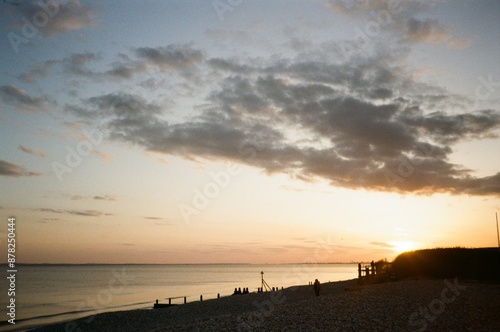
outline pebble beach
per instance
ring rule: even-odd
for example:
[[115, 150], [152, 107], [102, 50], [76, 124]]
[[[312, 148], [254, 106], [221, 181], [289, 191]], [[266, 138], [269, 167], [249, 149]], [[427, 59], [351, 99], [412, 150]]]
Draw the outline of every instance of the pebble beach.
[[488, 283], [454, 279], [410, 279], [370, 285], [358, 285], [357, 280], [342, 281], [322, 284], [320, 295], [316, 296], [311, 286], [296, 286], [273, 292], [255, 293], [231, 296], [200, 302], [195, 302], [158, 309], [125, 311], [100, 314], [60, 324], [48, 326], [34, 330], [39, 332], [100, 331], [313, 331], [500, 331], [500, 284]]

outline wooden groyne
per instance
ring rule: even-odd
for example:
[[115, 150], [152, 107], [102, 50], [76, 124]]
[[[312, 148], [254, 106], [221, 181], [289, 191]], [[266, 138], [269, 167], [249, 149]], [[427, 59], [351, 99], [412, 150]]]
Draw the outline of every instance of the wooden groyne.
[[[165, 299], [168, 300], [168, 303], [159, 303], [159, 302], [158, 298], [154, 304], [154, 308], [162, 308], [169, 307], [175, 305], [177, 305], [172, 303], [172, 300], [181, 299], [183, 299], [183, 304], [186, 304], [187, 302], [187, 296], [180, 296], [176, 297], [170, 297]], [[200, 301], [203, 301], [203, 294], [201, 295], [200, 296]], [[217, 299], [221, 298], [220, 297], [220, 293], [217, 293]], [[212, 295], [210, 294], [204, 294], [206, 295]]]
[[[158, 299], [156, 299], [156, 303], [155, 301], [153, 308], [157, 309], [160, 308], [165, 308], [181, 304], [186, 304], [187, 302], [188, 296], [178, 296], [176, 297], [169, 297], [164, 299], [164, 300], [168, 300], [168, 303], [160, 303]], [[243, 295], [248, 294], [250, 293], [248, 288], [243, 288], [243, 290], [240, 288], [235, 288], [234, 293], [231, 295]], [[208, 295], [209, 296], [215, 294], [213, 293], [209, 293], [211, 294], [201, 294], [199, 298], [200, 303], [204, 300], [204, 295], [206, 300]], [[183, 299], [183, 303], [179, 303], [176, 301], [177, 303], [173, 303], [173, 300], [177, 300], [179, 299]], [[268, 291], [279, 291], [278, 287], [271, 287], [273, 288]], [[263, 289], [259, 287], [258, 289], [257, 287], [257, 293], [263, 292]], [[216, 299], [221, 299], [220, 298], [220, 293], [217, 293], [217, 295]], [[208, 298], [210, 299], [214, 299], [216, 298]]]

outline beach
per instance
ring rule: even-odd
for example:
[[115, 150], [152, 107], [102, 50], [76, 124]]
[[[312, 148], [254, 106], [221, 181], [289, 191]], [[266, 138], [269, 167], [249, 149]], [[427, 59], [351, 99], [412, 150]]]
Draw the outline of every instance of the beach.
[[193, 302], [160, 309], [138, 310], [104, 313], [56, 325], [48, 326], [34, 330], [39, 332], [58, 331], [232, 331], [355, 331], [363, 330], [374, 331], [487, 331], [500, 330], [500, 321], [497, 316], [500, 311], [500, 284], [488, 283], [454, 279], [411, 279], [371, 285], [360, 285], [354, 280], [326, 283], [322, 284], [320, 295], [316, 296], [311, 286], [296, 286], [273, 292], [255, 293], [223, 297], [219, 299]]

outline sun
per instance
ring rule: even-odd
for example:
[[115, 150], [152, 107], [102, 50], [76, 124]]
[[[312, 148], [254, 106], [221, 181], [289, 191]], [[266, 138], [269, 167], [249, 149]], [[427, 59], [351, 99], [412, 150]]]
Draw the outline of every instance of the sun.
[[417, 248], [417, 244], [413, 242], [409, 241], [395, 241], [389, 243], [393, 246], [393, 250], [398, 254], [408, 251], [411, 251], [416, 249]]

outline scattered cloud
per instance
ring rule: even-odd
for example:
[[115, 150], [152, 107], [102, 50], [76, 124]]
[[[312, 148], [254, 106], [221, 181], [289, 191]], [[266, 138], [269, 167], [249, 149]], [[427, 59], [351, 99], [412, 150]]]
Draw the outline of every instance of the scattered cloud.
[[[204, 57], [202, 52], [187, 45], [169, 45], [166, 47], [145, 47], [133, 49], [131, 56], [124, 54], [120, 54], [114, 62], [110, 64], [110, 69], [100, 71], [90, 70], [90, 65], [102, 60], [101, 54], [89, 52], [83, 53], [74, 53], [58, 60], [50, 60], [34, 63], [29, 70], [18, 76], [21, 81], [29, 83], [34, 83], [39, 79], [48, 75], [58, 69], [66, 74], [95, 80], [102, 79], [127, 80], [140, 73], [161, 72], [165, 71], [176, 74], [193, 82], [197, 81], [197, 76], [198, 66], [203, 63]], [[140, 85], [148, 89], [154, 89], [164, 83], [164, 80], [159, 80], [150, 77], [142, 82]]]
[[146, 65], [155, 65], [163, 69], [176, 70], [188, 69], [201, 62], [203, 58], [201, 50], [194, 49], [188, 46], [170, 45], [166, 47], [153, 48], [149, 47], [137, 48], [135, 52], [138, 58], [143, 60]]
[[63, 196], [72, 200], [88, 200], [107, 201], [116, 201], [116, 197], [112, 195], [99, 195], [91, 196], [77, 195], [63, 194]]
[[54, 37], [71, 31], [96, 26], [94, 10], [86, 4], [82, 4], [79, 0], [57, 1], [52, 1], [48, 2], [33, 0], [25, 0], [27, 1], [9, 2], [10, 6], [4, 6], [4, 13], [5, 17], [9, 17], [11, 21], [11, 27], [14, 31], [20, 28], [22, 22], [21, 19], [26, 18], [32, 22], [35, 19], [39, 20], [44, 19], [36, 25], [42, 36], [47, 37]]
[[65, 213], [63, 212], [65, 211], [56, 209], [48, 208], [39, 208], [35, 210], [42, 212], [55, 213], [60, 214]]
[[448, 40], [450, 37], [448, 33], [444, 27], [436, 20], [419, 20], [412, 18], [407, 21], [407, 29], [406, 33], [409, 40], [413, 42], [429, 42], [435, 44], [439, 44], [443, 42]]
[[67, 214], [80, 216], [91, 217], [111, 216], [112, 214], [90, 209], [86, 210], [68, 210], [62, 209], [42, 208], [38, 208], [37, 211], [44, 212], [60, 214]]
[[96, 74], [85, 66], [90, 63], [99, 59], [101, 57], [97, 54], [88, 52], [86, 53], [75, 53], [61, 60], [61, 65], [62, 64], [66, 73], [75, 75], [84, 76], [92, 76]]
[[22, 145], [20, 145], [18, 146], [19, 150], [20, 150], [28, 154], [34, 155], [37, 156], [44, 158], [46, 157], [46, 153], [42, 150], [39, 150], [38, 152], [32, 149]]
[[52, 102], [48, 96], [34, 97], [30, 96], [27, 92], [13, 85], [4, 85], [0, 87], [0, 102], [4, 103], [5, 105], [14, 107], [20, 111], [35, 112], [41, 109], [47, 109], [49, 102]]
[[469, 47], [471, 41], [467, 38], [455, 36], [451, 27], [444, 26], [438, 20], [432, 19], [421, 19], [422, 14], [431, 12], [437, 3], [430, 1], [421, 1], [417, 0], [409, 1], [405, 0], [401, 1], [354, 1], [350, 2], [341, 0], [331, 0], [326, 3], [326, 7], [335, 12], [352, 18], [364, 23], [366, 25], [362, 29], [368, 30], [372, 29], [371, 34], [378, 35], [385, 32], [396, 36], [401, 42], [416, 43], [430, 43], [436, 45], [444, 45], [450, 48], [461, 49]]
[[107, 215], [109, 215], [96, 210], [66, 210], [66, 212], [73, 215], [84, 216], [97, 217]]
[[26, 83], [35, 83], [39, 79], [48, 75], [54, 66], [58, 64], [58, 60], [49, 60], [47, 61], [39, 62], [32, 65], [31, 69], [24, 73], [20, 74], [18, 78], [22, 81]]
[[116, 197], [111, 195], [105, 195], [101, 196], [94, 196], [93, 199], [96, 200], [112, 201], [116, 201]]
[[388, 244], [390, 243], [382, 242], [370, 242], [371, 245], [377, 246], [385, 248], [394, 248], [394, 245]]
[[42, 174], [40, 173], [32, 172], [25, 169], [23, 165], [8, 162], [3, 160], [0, 160], [0, 176], [9, 176], [13, 177], [30, 176], [38, 176]]
[[42, 223], [44, 224], [49, 223], [53, 221], [57, 221], [61, 219], [58, 218], [40, 218], [42, 219], [38, 220], [38, 223]]

